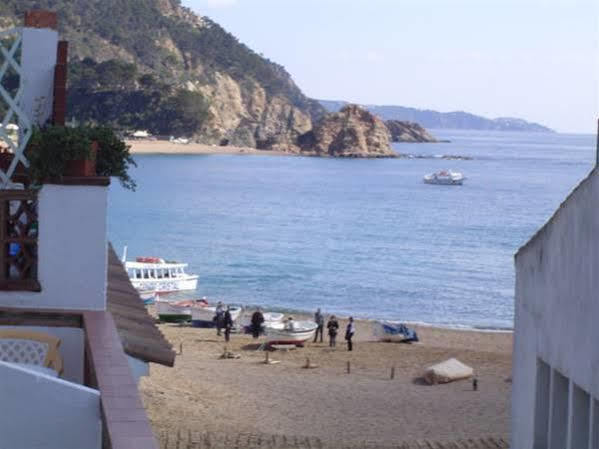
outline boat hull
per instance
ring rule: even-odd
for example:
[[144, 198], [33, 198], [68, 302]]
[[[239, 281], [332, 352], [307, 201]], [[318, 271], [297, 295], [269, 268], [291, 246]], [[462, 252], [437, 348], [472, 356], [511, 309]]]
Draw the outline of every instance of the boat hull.
[[[212, 328], [216, 327], [216, 323], [214, 319], [216, 312], [216, 306], [206, 306], [204, 307], [199, 307], [191, 309], [191, 323], [193, 327], [202, 328]], [[230, 309], [231, 317], [234, 323], [238, 319], [241, 313], [242, 309], [238, 307], [231, 307]]]
[[191, 307], [187, 306], [179, 306], [175, 304], [165, 301], [157, 301], [156, 304], [157, 313], [161, 321], [168, 322], [185, 322], [191, 320]]
[[190, 275], [191, 276], [179, 279], [131, 279], [132, 286], [140, 291], [150, 291], [158, 293], [167, 293], [179, 291], [189, 291], [196, 290], [198, 282], [198, 276]]
[[305, 342], [313, 338], [315, 334], [317, 326], [315, 323], [309, 322], [297, 322], [295, 330], [286, 330], [283, 323], [279, 323], [266, 327], [266, 342], [270, 345], [278, 344], [283, 345], [290, 345], [303, 346]]

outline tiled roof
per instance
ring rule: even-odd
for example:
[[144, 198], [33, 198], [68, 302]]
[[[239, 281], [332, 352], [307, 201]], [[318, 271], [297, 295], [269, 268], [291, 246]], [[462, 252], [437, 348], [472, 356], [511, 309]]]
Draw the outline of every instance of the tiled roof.
[[153, 362], [168, 366], [174, 366], [175, 354], [171, 346], [157, 327], [154, 320], [147, 311], [138, 293], [132, 285], [122, 264], [111, 245], [109, 245], [108, 252], [107, 297], [107, 309], [112, 315], [125, 352], [132, 357], [148, 362]]

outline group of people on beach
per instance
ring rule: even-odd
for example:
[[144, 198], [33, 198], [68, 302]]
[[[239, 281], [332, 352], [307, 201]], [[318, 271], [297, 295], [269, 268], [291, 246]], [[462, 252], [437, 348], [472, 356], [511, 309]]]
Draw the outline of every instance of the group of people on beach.
[[[224, 335], [226, 343], [230, 341], [230, 335], [234, 324], [229, 306], [225, 306], [219, 301], [216, 307], [215, 315], [214, 319], [217, 331], [217, 336], [221, 336], [221, 330], [224, 329]], [[265, 319], [260, 308], [257, 308], [255, 312], [252, 314], [250, 327], [253, 338], [258, 338], [262, 332]], [[327, 328], [329, 339], [329, 346], [335, 349], [338, 331], [340, 326], [335, 315], [331, 315], [327, 323]], [[316, 343], [320, 337], [320, 343], [323, 343], [324, 326], [325, 320], [320, 308], [318, 308], [314, 316], [314, 320], [317, 326], [315, 333], [313, 342]], [[346, 327], [345, 336], [348, 351], [353, 351], [353, 338], [355, 334], [355, 326], [353, 317], [349, 317], [348, 323]], [[285, 324], [286, 329], [293, 330], [293, 318], [289, 317]]]
[[[329, 339], [329, 346], [333, 348], [336, 347], [336, 340], [339, 328], [339, 324], [335, 315], [331, 315], [327, 323], [327, 327]], [[318, 308], [314, 316], [314, 320], [317, 326], [313, 342], [316, 343], [320, 336], [320, 343], [323, 343], [324, 324], [325, 320], [320, 308]], [[353, 342], [352, 340], [355, 334], [355, 327], [353, 317], [349, 317], [348, 323], [346, 327], [345, 338], [347, 345], [348, 351], [353, 351]]]

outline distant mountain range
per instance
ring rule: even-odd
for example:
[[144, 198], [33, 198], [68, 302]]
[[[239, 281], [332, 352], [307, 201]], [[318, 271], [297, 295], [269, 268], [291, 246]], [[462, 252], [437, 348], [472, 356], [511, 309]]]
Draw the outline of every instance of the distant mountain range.
[[[480, 130], [507, 131], [548, 132], [556, 132], [551, 129], [536, 123], [529, 122], [518, 118], [502, 118], [490, 119], [465, 112], [459, 111], [445, 113], [429, 110], [423, 110], [400, 106], [361, 105], [384, 120], [397, 120], [415, 122], [428, 129], [457, 129]], [[342, 101], [319, 100], [320, 104], [330, 112], [337, 112], [349, 102]]]

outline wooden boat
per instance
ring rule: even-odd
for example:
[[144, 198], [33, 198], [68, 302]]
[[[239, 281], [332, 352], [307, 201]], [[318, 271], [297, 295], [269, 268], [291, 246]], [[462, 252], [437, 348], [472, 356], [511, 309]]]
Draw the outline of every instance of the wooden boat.
[[192, 311], [193, 309], [207, 306], [209, 304], [204, 300], [194, 300], [174, 301], [156, 300], [156, 306], [157, 312], [160, 320], [166, 322], [181, 322], [190, 321], [192, 318]]
[[292, 328], [288, 328], [288, 323], [282, 322], [273, 323], [265, 328], [266, 334], [266, 340], [267, 344], [272, 345], [274, 344], [303, 346], [305, 342], [314, 337], [317, 327], [317, 323], [310, 321], [295, 321]]
[[[216, 313], [216, 306], [207, 303], [200, 307], [193, 307], [191, 310], [191, 322], [193, 327], [206, 328], [212, 328], [216, 326], [215, 320], [214, 320]], [[235, 306], [229, 306], [229, 308], [234, 324], [241, 314], [243, 308]], [[223, 310], [226, 310], [226, 304]]]

